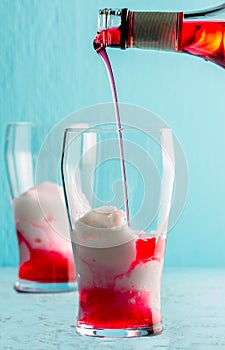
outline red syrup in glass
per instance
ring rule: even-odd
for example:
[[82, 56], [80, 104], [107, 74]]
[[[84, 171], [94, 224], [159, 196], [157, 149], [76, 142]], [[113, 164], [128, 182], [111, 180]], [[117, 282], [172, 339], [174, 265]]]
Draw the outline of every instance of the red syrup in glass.
[[[63, 283], [74, 282], [76, 279], [76, 275], [72, 251], [67, 254], [62, 254], [62, 253], [52, 249], [44, 249], [32, 248], [29, 242], [19, 230], [17, 230], [17, 236], [19, 245], [20, 255], [20, 261], [18, 277], [23, 280], [42, 283]], [[37, 238], [36, 240], [37, 244], [39, 239], [41, 238]]]
[[[26, 282], [46, 283], [46, 284], [75, 282], [76, 278], [75, 267], [71, 242], [65, 237], [69, 237], [69, 228], [67, 223], [66, 210], [63, 200], [61, 187], [56, 184], [47, 181], [40, 184], [36, 187], [31, 188], [13, 200], [13, 208], [17, 234], [19, 251], [19, 265], [18, 274], [19, 280], [16, 286], [20, 292], [22, 285], [22, 280], [26, 281], [23, 285], [30, 285]], [[63, 288], [68, 286], [60, 285]]]
[[[161, 323], [161, 314], [159, 305], [161, 276], [164, 257], [165, 239], [161, 237], [146, 238], [140, 238], [128, 243], [123, 247], [124, 253], [129, 257], [128, 251], [134, 251], [134, 256], [126, 268], [119, 272], [116, 267], [108, 269], [105, 265], [101, 265], [101, 253], [106, 254], [102, 251], [98, 250], [100, 260], [96, 259], [94, 262], [91, 256], [92, 252], [89, 249], [89, 257], [84, 258], [84, 250], [80, 256], [78, 249], [77, 260], [80, 269], [85, 269], [86, 273], [86, 281], [80, 283], [79, 290], [79, 309], [77, 325], [82, 327], [83, 325], [95, 328], [121, 329], [128, 328], [153, 328]], [[117, 247], [109, 248], [107, 254], [112, 258], [112, 264], [114, 260], [118, 259]], [[141, 280], [137, 275], [141, 274]]]

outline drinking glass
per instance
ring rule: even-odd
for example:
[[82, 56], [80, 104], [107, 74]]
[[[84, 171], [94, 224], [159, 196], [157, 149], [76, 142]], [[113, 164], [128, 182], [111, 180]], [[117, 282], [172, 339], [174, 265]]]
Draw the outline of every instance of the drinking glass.
[[[160, 333], [162, 329], [162, 321], [160, 301], [161, 280], [167, 231], [172, 197], [175, 169], [172, 129], [141, 129], [127, 126], [118, 131], [114, 126], [105, 124], [90, 128], [79, 129], [71, 128], [65, 130], [61, 166], [67, 210], [70, 223], [72, 244], [77, 271], [77, 277], [79, 297], [79, 306], [76, 327], [77, 332], [83, 335], [106, 337], [123, 337], [146, 336]], [[117, 137], [122, 137], [123, 151]]]
[[73, 290], [77, 288], [76, 282], [74, 261], [71, 244], [69, 237], [69, 227], [62, 188], [61, 186], [48, 180], [39, 183], [35, 183], [35, 165], [38, 152], [42, 142], [43, 132], [40, 132], [39, 128], [30, 123], [25, 122], [23, 123], [12, 123], [7, 126], [5, 154], [9, 185], [18, 241], [19, 255], [19, 259], [18, 278], [15, 284], [15, 289], [19, 292], [60, 292]]

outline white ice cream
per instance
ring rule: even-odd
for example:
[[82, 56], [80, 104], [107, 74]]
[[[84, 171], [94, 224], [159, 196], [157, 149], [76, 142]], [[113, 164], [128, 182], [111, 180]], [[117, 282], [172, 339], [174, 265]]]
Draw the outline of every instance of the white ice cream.
[[153, 302], [156, 308], [160, 308], [160, 287], [163, 262], [155, 260], [141, 263], [136, 266], [132, 269], [130, 269], [132, 263], [136, 258], [136, 242], [139, 237], [136, 231], [131, 230], [127, 225], [124, 212], [114, 207], [102, 207], [92, 210], [86, 214], [76, 222], [75, 229], [73, 233], [74, 249], [77, 268], [80, 277], [79, 280], [80, 288], [90, 288], [92, 287], [111, 288], [119, 290], [130, 290], [151, 291]]
[[136, 242], [139, 237], [136, 231], [131, 230], [126, 223], [124, 212], [114, 207], [101, 207], [91, 211], [86, 214], [76, 222], [75, 229], [73, 233], [73, 241], [78, 243], [74, 245], [75, 258], [80, 277], [80, 287], [84, 288], [99, 287], [112, 288], [120, 290], [142, 290], [151, 291], [153, 300], [155, 307], [160, 308], [160, 290], [161, 276], [163, 261], [153, 260], [142, 262], [130, 270], [132, 262], [136, 259]]
[[20, 196], [13, 200], [14, 217], [16, 222], [17, 228], [21, 233], [24, 239], [28, 241], [32, 249], [40, 249], [53, 250], [61, 252], [71, 251], [71, 246], [69, 240], [70, 236], [68, 220], [64, 200], [62, 188], [56, 184], [49, 182], [44, 182], [36, 187], [32, 188]]
[[102, 206], [104, 207], [97, 208], [87, 213], [76, 222], [74, 231], [72, 234], [72, 241], [76, 243], [87, 247], [98, 248], [108, 248], [120, 245], [128, 242], [135, 239], [136, 235], [136, 232], [130, 229], [127, 224], [125, 214], [122, 210], [118, 210], [116, 207], [108, 206]]

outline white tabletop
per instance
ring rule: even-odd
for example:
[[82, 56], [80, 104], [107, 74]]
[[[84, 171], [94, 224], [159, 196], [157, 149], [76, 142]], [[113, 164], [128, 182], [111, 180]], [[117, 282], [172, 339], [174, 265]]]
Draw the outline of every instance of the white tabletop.
[[162, 298], [162, 307], [164, 331], [160, 336], [123, 339], [107, 339], [81, 336], [76, 333], [74, 328], [77, 308], [77, 292], [57, 294], [30, 294], [16, 293], [12, 287], [16, 277], [16, 268], [0, 268], [0, 350], [72, 350], [94, 349], [99, 350], [103, 349], [130, 350], [186, 350], [221, 350], [225, 349], [225, 269], [165, 269], [163, 275]]

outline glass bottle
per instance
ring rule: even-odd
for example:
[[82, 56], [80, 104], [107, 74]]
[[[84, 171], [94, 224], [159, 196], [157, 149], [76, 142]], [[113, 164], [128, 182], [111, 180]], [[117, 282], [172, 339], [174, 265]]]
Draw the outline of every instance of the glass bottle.
[[94, 46], [97, 51], [105, 47], [114, 47], [122, 49], [135, 48], [176, 52], [181, 52], [201, 57], [225, 68], [225, 3], [212, 9], [208, 9], [196, 12], [187, 13], [179, 12], [143, 12], [131, 11], [127, 9], [116, 10], [112, 9], [107, 9], [99, 10], [98, 19], [98, 33], [94, 41]]

